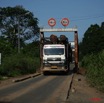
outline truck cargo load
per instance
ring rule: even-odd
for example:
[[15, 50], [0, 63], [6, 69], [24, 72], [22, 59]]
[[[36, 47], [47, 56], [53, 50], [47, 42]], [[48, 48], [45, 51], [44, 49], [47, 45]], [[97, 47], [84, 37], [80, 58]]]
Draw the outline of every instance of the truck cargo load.
[[68, 42], [68, 38], [64, 35], [60, 35], [60, 43], [67, 44]]
[[50, 37], [50, 40], [52, 44], [57, 44], [58, 43], [58, 39], [56, 35], [52, 34]]

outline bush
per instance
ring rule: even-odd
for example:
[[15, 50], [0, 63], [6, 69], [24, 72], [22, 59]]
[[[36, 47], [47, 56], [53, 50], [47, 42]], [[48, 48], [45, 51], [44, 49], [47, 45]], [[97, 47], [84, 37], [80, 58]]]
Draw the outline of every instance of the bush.
[[0, 67], [0, 74], [3, 76], [14, 76], [27, 74], [36, 72], [36, 69], [39, 68], [40, 63], [39, 62], [39, 58], [37, 57], [31, 57], [21, 54], [15, 54], [17, 55], [12, 55], [8, 57], [5, 57], [3, 61], [1, 66]]
[[87, 72], [86, 76], [87, 76], [88, 79], [92, 86], [93, 86], [104, 92], [104, 49], [103, 51], [97, 54], [92, 54], [88, 56], [85, 56], [81, 62], [81, 66], [85, 68], [86, 68]]

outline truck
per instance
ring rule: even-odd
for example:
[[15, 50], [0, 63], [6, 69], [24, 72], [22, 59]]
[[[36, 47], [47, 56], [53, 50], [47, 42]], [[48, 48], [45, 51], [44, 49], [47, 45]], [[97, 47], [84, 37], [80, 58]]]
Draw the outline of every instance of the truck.
[[[67, 72], [70, 71], [70, 63], [73, 62], [74, 62], [76, 70], [78, 69], [78, 33], [76, 28], [72, 28], [56, 29], [42, 29], [44, 28], [40, 29], [40, 56], [41, 66], [41, 70], [45, 76], [48, 72], [60, 72], [60, 71], [65, 73], [69, 73]], [[50, 37], [46, 37], [44, 36], [44, 32], [74, 32], [74, 38], [73, 45], [74, 43], [74, 48], [71, 47], [72, 42], [69, 42], [68, 37], [65, 36], [65, 33], [64, 35], [60, 35], [59, 37], [55, 34], [51, 34]]]

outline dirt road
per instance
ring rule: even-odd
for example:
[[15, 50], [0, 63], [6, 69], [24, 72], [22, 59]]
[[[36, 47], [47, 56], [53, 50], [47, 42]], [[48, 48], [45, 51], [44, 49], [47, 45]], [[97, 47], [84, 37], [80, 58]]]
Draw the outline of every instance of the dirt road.
[[67, 92], [69, 88], [70, 81], [72, 77], [72, 74], [68, 74], [70, 75], [53, 75], [45, 76], [41, 75], [37, 77], [33, 78], [17, 83], [13, 84], [10, 86], [5, 88], [1, 88], [0, 91], [0, 103], [60, 103], [65, 101], [67, 96]]
[[[51, 75], [45, 76], [41, 75], [34, 78], [26, 79], [28, 80], [18, 82], [16, 83], [12, 83], [6, 87], [2, 85], [0, 88], [0, 103], [104, 103], [104, 93], [99, 92], [99, 91], [92, 87], [90, 85], [87, 81], [86, 83], [86, 77], [82, 75], [78, 74], [72, 74], [72, 70], [69, 75]], [[68, 90], [70, 90], [68, 98], [66, 99], [68, 92]], [[70, 86], [70, 84], [73, 76], [72, 86]], [[71, 69], [73, 66], [74, 65], [71, 65]], [[69, 86], [72, 87], [70, 89], [69, 87]], [[7, 83], [6, 86], [8, 83], [7, 81]]]

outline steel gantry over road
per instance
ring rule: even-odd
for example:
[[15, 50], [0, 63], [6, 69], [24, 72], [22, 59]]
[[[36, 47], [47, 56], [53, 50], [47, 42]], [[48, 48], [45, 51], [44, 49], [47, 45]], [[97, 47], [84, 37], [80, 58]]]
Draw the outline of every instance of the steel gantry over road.
[[58, 28], [46, 29], [42, 28], [44, 29], [40, 29], [40, 32], [77, 32], [78, 31], [77, 28]]
[[[78, 68], [78, 29], [76, 28], [41, 28], [40, 31], [40, 58], [42, 62], [42, 53], [43, 49], [42, 51], [44, 37], [44, 32], [74, 32], [74, 42], [73, 40], [74, 48], [72, 50], [74, 58], [75, 63], [75, 67]], [[64, 33], [64, 35], [65, 35], [65, 34]], [[41, 64], [42, 64], [42, 63], [41, 62]]]

